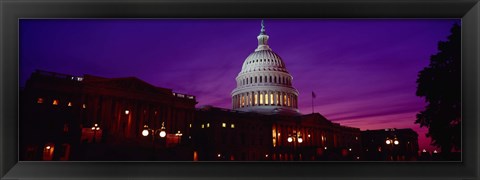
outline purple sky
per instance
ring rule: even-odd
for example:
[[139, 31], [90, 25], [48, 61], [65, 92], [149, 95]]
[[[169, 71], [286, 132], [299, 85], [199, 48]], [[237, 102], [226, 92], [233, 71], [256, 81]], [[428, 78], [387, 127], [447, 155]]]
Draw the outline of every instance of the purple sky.
[[[320, 19], [314, 20], [266, 19], [265, 23], [270, 47], [283, 58], [288, 70], [293, 77], [293, 86], [299, 90], [299, 109], [303, 114], [311, 113], [311, 91], [316, 92], [315, 110], [334, 122], [363, 129], [412, 128], [418, 132], [420, 149], [432, 150], [429, 139], [425, 138], [426, 129], [414, 124], [416, 114], [426, 105], [423, 99], [415, 96], [417, 73], [429, 64], [429, 57], [437, 52], [437, 42], [446, 39], [453, 24], [461, 21], [453, 19], [412, 19], [406, 20], [354, 19]], [[172, 89], [176, 92], [196, 95], [199, 106], [211, 105], [231, 109], [231, 91], [236, 87], [235, 78], [240, 71], [244, 60], [257, 46], [256, 38], [260, 30], [260, 19], [237, 20], [189, 19], [176, 19], [166, 20], [158, 19], [102, 20], [96, 19], [72, 20], [20, 20], [20, 85], [24, 86], [26, 80], [35, 69], [45, 70], [74, 75], [88, 74], [106, 77], [120, 77], [135, 76], [153, 85]]]

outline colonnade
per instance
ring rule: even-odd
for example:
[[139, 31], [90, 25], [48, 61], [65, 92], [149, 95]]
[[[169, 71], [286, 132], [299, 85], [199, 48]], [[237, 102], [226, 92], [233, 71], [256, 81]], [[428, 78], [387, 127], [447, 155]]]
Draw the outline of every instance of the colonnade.
[[246, 92], [235, 95], [232, 97], [233, 109], [240, 108], [255, 106], [283, 106], [295, 108], [298, 108], [297, 99], [297, 95], [290, 93], [283, 92], [277, 91], [252, 91], [250, 92]]

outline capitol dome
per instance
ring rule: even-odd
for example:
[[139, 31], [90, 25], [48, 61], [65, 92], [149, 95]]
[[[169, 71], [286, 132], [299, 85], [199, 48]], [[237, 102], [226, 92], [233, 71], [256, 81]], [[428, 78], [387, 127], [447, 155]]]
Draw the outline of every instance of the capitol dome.
[[281, 57], [273, 51], [268, 45], [269, 36], [266, 34], [263, 20], [260, 34], [257, 36], [258, 42], [258, 46], [253, 53], [250, 54], [243, 63], [242, 69], [236, 78], [237, 86], [232, 92], [232, 106], [234, 110], [237, 110], [251, 112], [256, 112], [264, 114], [280, 114], [298, 113], [297, 98], [298, 100], [298, 92], [292, 85], [292, 81], [293, 77], [289, 74]]

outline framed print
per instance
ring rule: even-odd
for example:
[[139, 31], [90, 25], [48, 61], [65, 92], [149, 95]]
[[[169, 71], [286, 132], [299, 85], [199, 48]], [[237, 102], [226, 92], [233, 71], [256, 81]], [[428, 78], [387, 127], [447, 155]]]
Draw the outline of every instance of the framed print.
[[357, 178], [372, 179], [393, 178], [478, 179], [478, 83], [479, 1], [434, 1], [422, 2], [400, 1], [374, 1], [336, 2], [320, 1], [298, 2], [234, 2], [226, 1], [180, 2], [149, 1], [141, 2], [42, 1], [38, 2], [8, 1], [2, 3], [2, 62], [1, 99], [2, 131], [1, 176], [5, 179], [66, 178], [241, 178], [315, 178], [346, 179]]

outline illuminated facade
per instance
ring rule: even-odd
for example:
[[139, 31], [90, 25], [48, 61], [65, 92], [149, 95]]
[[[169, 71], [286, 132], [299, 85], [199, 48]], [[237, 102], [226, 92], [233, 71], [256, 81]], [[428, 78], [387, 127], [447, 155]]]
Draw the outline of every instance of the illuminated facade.
[[[90, 159], [119, 160], [123, 158], [130, 160], [137, 160], [148, 159], [140, 156], [142, 148], [151, 149], [151, 136], [144, 137], [141, 132], [147, 127], [154, 130], [162, 127], [162, 122], [166, 131], [166, 138], [157, 138], [154, 144], [157, 148], [172, 147], [181, 142], [188, 144], [189, 126], [193, 121], [196, 101], [194, 96], [175, 93], [168, 89], [156, 87], [136, 78], [131, 77], [125, 78], [105, 78], [88, 75], [81, 77], [49, 72], [39, 71], [33, 73], [21, 95], [20, 122], [21, 136], [21, 160], [86, 160]], [[79, 151], [93, 151], [101, 146], [103, 150], [110, 149], [121, 154], [105, 153], [100, 156], [85, 154]], [[121, 155], [123, 149], [130, 149], [134, 150]], [[96, 147], [91, 144], [98, 144]], [[121, 148], [116, 148], [118, 144]]]
[[268, 44], [269, 37], [266, 33], [264, 24], [262, 20], [262, 26], [261, 31], [257, 38], [258, 40], [258, 46], [255, 51], [248, 56], [244, 62], [241, 70], [236, 79], [237, 86], [232, 92], [232, 109], [237, 110], [251, 112], [256, 112], [266, 114], [276, 114], [280, 113], [285, 114], [298, 114], [298, 92], [292, 85], [292, 77], [287, 70], [282, 58], [271, 49]]
[[346, 127], [329, 121], [318, 113], [300, 116], [268, 115], [257, 113], [231, 110], [207, 106], [197, 109], [195, 121], [192, 127], [192, 134], [194, 146], [200, 160], [215, 161], [235, 160], [246, 161], [286, 161], [299, 160], [303, 161], [326, 160], [360, 160], [361, 146], [361, 131], [357, 128]]

